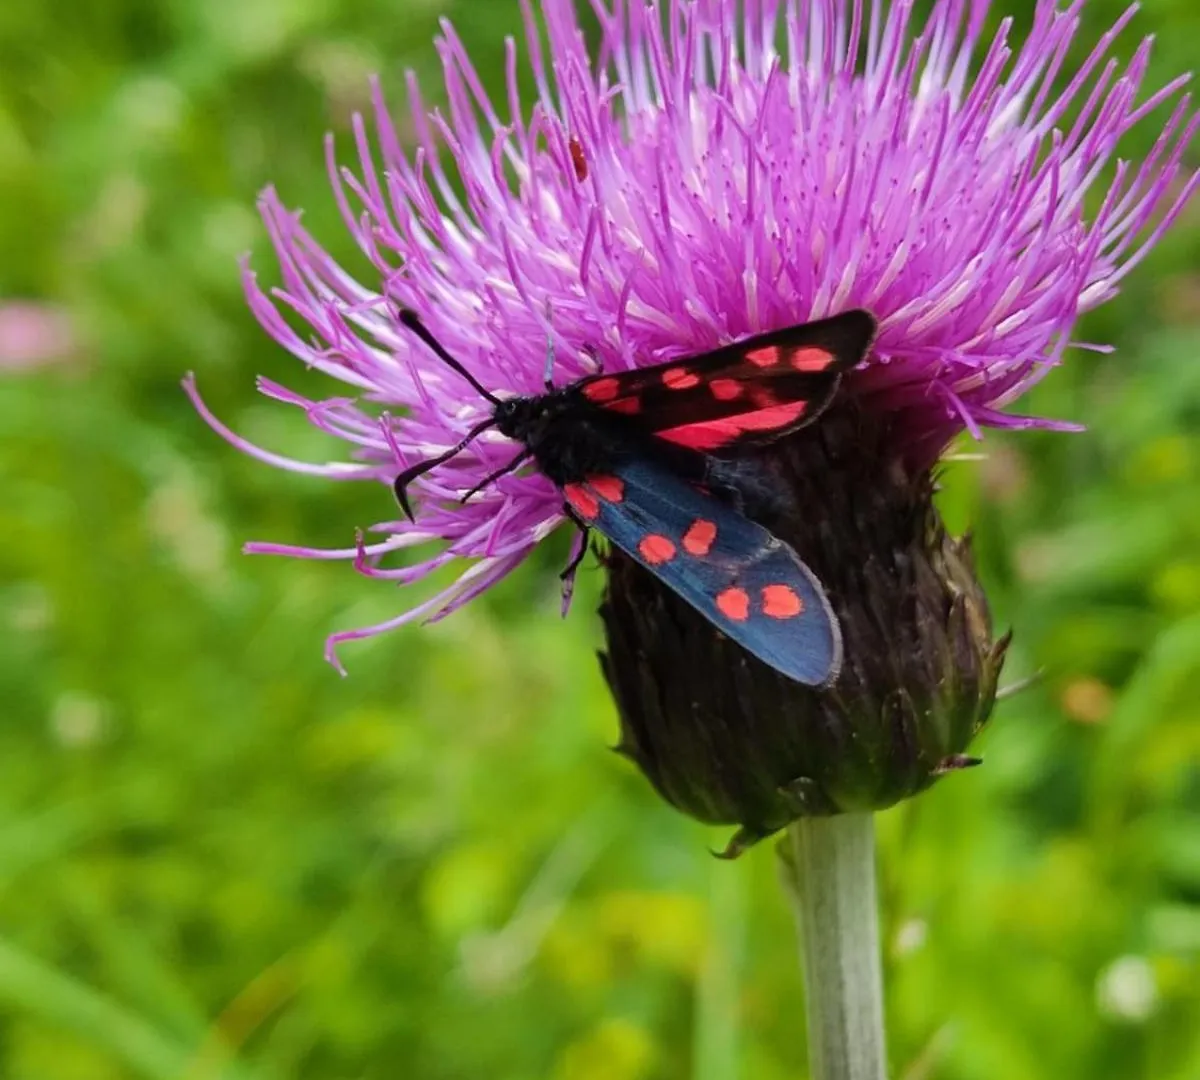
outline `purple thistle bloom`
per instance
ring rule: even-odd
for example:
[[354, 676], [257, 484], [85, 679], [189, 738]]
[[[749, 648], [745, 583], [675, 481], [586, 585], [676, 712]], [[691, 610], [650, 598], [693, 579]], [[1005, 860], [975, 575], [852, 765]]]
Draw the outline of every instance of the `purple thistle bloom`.
[[[244, 269], [249, 305], [268, 332], [295, 356], [348, 385], [352, 395], [312, 401], [263, 378], [261, 393], [304, 410], [314, 425], [353, 444], [349, 463], [304, 464], [255, 447], [224, 427], [186, 386], [206, 419], [237, 447], [273, 465], [322, 477], [392, 482], [398, 472], [453, 445], [491, 409], [463, 379], [441, 364], [396, 319], [397, 308], [410, 307], [480, 382], [499, 395], [539, 393], [548, 342], [554, 348], [557, 385], [591, 372], [645, 366], [859, 306], [881, 322], [872, 355], [844, 384], [866, 414], [887, 414], [897, 453], [915, 470], [928, 469], [958, 431], [1051, 424], [1005, 411], [1075, 344], [1069, 336], [1078, 317], [1109, 299], [1180, 212], [1198, 182], [1180, 163], [1198, 123], [1180, 77], [1158, 91], [1141, 93], [1151, 42], [1143, 41], [1124, 70], [1106, 54], [1135, 11], [1123, 14], [1060, 93], [1054, 90], [1084, 6], [1040, 2], [1024, 45], [1009, 46], [1010, 19], [983, 41], [987, 0], [937, 0], [925, 25], [914, 24], [911, 2], [714, 0], [646, 7], [640, 0], [592, 0], [603, 34], [591, 55], [571, 2], [550, 0], [541, 7], [549, 52], [526, 2], [527, 50], [539, 93], [528, 111], [519, 99], [517, 45], [507, 42], [506, 99], [498, 112], [449, 23], [438, 43], [446, 80], [447, 108], [428, 115], [411, 74], [407, 84], [416, 149], [408, 153], [375, 85], [373, 148], [364, 119], [354, 117], [358, 172], [337, 165], [328, 139], [329, 174], [346, 223], [372, 268], [363, 282], [336, 264], [269, 189], [260, 206], [282, 267], [283, 285], [267, 295]], [[507, 476], [460, 505], [456, 500], [513, 457], [514, 445], [488, 431], [459, 456], [416, 482], [417, 517], [374, 525], [378, 540], [331, 551], [258, 542], [248, 551], [350, 561], [365, 575], [412, 582], [459, 556], [476, 560], [448, 590], [382, 624], [333, 635], [328, 647], [454, 610], [507, 574], [563, 519], [556, 487], [536, 472]], [[1141, 165], [1114, 160], [1121, 137], [1153, 112], [1162, 133]], [[445, 551], [416, 566], [385, 568], [388, 553], [431, 540], [445, 541]]]

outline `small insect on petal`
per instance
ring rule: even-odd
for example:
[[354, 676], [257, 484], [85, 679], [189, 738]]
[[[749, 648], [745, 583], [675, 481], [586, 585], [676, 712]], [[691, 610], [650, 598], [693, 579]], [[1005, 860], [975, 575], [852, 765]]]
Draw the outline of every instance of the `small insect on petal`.
[[738, 587], [730, 587], [718, 594], [715, 599], [718, 610], [727, 618], [733, 621], [741, 622], [749, 618], [750, 600], [748, 593], [743, 589]]
[[717, 534], [717, 528], [714, 522], [703, 519], [696, 519], [688, 528], [682, 539], [682, 546], [687, 553], [696, 557], [702, 557], [708, 554], [711, 549]]
[[576, 178], [581, 183], [587, 179], [589, 173], [587, 159], [580, 143], [575, 137], [570, 137], [568, 145], [570, 154]]
[[669, 562], [675, 557], [677, 550], [676, 545], [667, 537], [660, 534], [649, 534], [640, 541], [638, 547], [639, 552], [649, 565], [659, 565]]
[[763, 612], [770, 617], [778, 619], [786, 619], [796, 617], [804, 611], [804, 605], [802, 599], [790, 586], [782, 584], [766, 585], [761, 591]]

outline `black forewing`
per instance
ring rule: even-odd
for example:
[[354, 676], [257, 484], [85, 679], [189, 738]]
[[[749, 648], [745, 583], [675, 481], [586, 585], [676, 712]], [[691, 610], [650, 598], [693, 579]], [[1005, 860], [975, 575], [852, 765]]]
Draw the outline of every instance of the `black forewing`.
[[865, 310], [852, 310], [833, 317], [755, 336], [709, 352], [619, 374], [591, 376], [575, 384], [570, 391], [596, 407], [634, 418], [641, 429], [691, 449], [713, 452], [768, 442], [815, 419], [835, 395], [842, 373], [857, 365], [868, 351], [876, 329], [875, 319]]

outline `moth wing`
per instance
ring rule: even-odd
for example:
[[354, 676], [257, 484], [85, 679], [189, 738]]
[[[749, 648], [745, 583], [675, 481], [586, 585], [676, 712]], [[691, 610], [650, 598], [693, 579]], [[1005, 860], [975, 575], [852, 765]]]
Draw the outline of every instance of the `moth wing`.
[[781, 673], [806, 685], [823, 686], [835, 681], [843, 659], [840, 628], [827, 597], [817, 578], [790, 546], [731, 507], [676, 476], [670, 469], [644, 455], [622, 463], [608, 475], [588, 477], [563, 488], [568, 505], [588, 524], [665, 583], [731, 639]]
[[587, 377], [572, 388], [582, 399], [603, 410], [635, 418], [639, 428], [671, 442], [708, 453], [761, 445], [812, 422], [829, 404], [837, 390], [842, 373], [856, 366], [868, 352], [876, 330], [876, 320], [865, 310], [852, 310], [832, 317], [758, 335], [709, 352], [627, 372]]

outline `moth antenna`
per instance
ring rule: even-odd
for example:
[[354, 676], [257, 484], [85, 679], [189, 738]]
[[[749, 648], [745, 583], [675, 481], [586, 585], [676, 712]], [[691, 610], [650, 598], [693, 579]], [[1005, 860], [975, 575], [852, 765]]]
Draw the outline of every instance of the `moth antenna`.
[[458, 373], [479, 393], [493, 405], [500, 405], [500, 400], [475, 379], [466, 368], [447, 351], [437, 340], [423, 323], [415, 311], [402, 307], [398, 312], [398, 318], [401, 323], [419, 337], [442, 361]]
[[407, 488], [414, 480], [449, 460], [464, 449], [470, 442], [483, 432], [494, 426], [495, 422], [494, 418], [489, 418], [472, 428], [462, 440], [450, 449], [435, 457], [418, 463], [400, 473], [393, 482], [393, 490], [398, 503], [407, 518], [413, 522], [414, 517], [407, 495]]
[[[553, 371], [555, 359], [554, 343], [552, 334], [549, 330], [547, 336], [547, 350], [543, 378], [544, 389], [548, 392], [553, 391]], [[552, 308], [548, 299], [545, 305], [545, 312], [548, 323], [552, 318]]]

